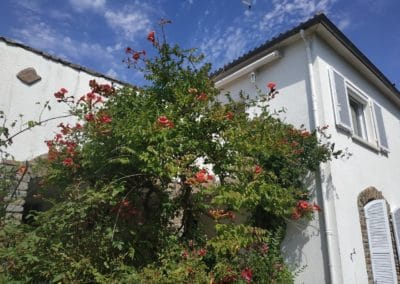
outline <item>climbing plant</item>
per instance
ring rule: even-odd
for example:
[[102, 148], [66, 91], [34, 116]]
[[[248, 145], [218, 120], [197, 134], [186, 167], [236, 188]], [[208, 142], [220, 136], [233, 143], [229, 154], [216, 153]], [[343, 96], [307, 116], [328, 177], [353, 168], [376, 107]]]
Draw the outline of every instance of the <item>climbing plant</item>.
[[[43, 188], [62, 188], [58, 201], [49, 211], [32, 213], [30, 224], [6, 225], [0, 233], [0, 269], [7, 281], [73, 283], [286, 283], [293, 281], [293, 274], [284, 262], [280, 250], [287, 220], [310, 218], [320, 210], [318, 205], [310, 202], [310, 194], [304, 183], [310, 172], [315, 171], [320, 163], [329, 160], [334, 153], [329, 144], [319, 142], [314, 133], [283, 122], [269, 108], [270, 100], [279, 95], [276, 84], [268, 81], [255, 98], [243, 93], [237, 101], [216, 89], [210, 75], [210, 64], [202, 64], [203, 56], [191, 49], [186, 50], [166, 42], [163, 32], [159, 38], [153, 30], [147, 38], [156, 55], [150, 57], [146, 51], [127, 48], [125, 63], [130, 67], [141, 69], [149, 85], [139, 88], [128, 86], [118, 89], [91, 80], [88, 93], [79, 98], [69, 96], [68, 90], [62, 88], [53, 95], [59, 103], [67, 104], [78, 122], [74, 124], [61, 123], [54, 139], [47, 141], [48, 157]], [[249, 116], [248, 110], [255, 107], [260, 110], [258, 116]]]

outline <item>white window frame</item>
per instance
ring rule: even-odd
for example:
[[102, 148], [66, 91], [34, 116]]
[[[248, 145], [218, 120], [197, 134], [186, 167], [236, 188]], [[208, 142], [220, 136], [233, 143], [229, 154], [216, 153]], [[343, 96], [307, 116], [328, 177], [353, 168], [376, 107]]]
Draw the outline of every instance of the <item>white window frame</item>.
[[[332, 100], [334, 110], [336, 125], [339, 128], [350, 134], [353, 140], [369, 147], [376, 151], [389, 152], [387, 148], [380, 145], [379, 137], [378, 134], [379, 132], [377, 120], [373, 105], [376, 104], [368, 95], [355, 85], [339, 72], [333, 68], [329, 68], [329, 74], [331, 86]], [[362, 110], [362, 114], [358, 117], [362, 132], [360, 136], [355, 131], [354, 123], [351, 112], [350, 99], [359, 105]], [[343, 104], [343, 96], [346, 95], [345, 105], [341, 106], [338, 101], [341, 100], [337, 97], [341, 95], [337, 93], [337, 86], [341, 86], [345, 88], [345, 95], [342, 91], [341, 98]], [[336, 78], [343, 79], [343, 83], [336, 85]], [[342, 115], [348, 116], [348, 122], [343, 121]]]
[[345, 79], [346, 92], [349, 103], [349, 111], [351, 112], [350, 100], [356, 103], [362, 113], [358, 113], [358, 123], [361, 128], [361, 135], [355, 132], [355, 128], [351, 113], [350, 112], [352, 132], [352, 137], [356, 140], [360, 140], [369, 144], [369, 146], [377, 147], [378, 143], [375, 123], [373, 114], [372, 109], [372, 103], [368, 96], [352, 84]]

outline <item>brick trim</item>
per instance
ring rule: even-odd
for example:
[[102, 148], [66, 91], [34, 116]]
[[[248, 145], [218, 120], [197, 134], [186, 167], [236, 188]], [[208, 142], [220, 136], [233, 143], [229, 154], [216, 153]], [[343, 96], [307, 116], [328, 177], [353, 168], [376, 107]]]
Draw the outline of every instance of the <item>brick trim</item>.
[[375, 187], [368, 187], [359, 194], [357, 200], [359, 215], [364, 251], [366, 264], [366, 268], [368, 277], [368, 283], [373, 284], [373, 280], [372, 267], [369, 246], [367, 228], [364, 209], [364, 206], [371, 201], [375, 200], [384, 199], [386, 203], [388, 211], [390, 231], [392, 240], [393, 250], [395, 261], [396, 271], [398, 279], [400, 279], [400, 268], [397, 249], [394, 236], [392, 220], [390, 212], [390, 206], [384, 197], [383, 198], [382, 192], [378, 191]]

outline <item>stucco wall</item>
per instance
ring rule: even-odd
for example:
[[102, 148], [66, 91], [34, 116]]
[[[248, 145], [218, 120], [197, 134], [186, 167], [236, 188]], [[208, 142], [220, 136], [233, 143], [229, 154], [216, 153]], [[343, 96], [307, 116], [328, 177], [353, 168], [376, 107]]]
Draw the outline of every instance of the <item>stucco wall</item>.
[[[51, 111], [44, 111], [42, 115], [42, 119], [63, 115], [68, 113], [64, 105], [57, 103], [53, 95], [57, 91], [62, 87], [66, 88], [70, 92], [67, 94], [79, 97], [89, 92], [88, 80], [95, 79], [100, 83], [106, 83], [106, 79], [97, 77], [85, 72], [77, 70], [65, 65], [46, 58], [37, 54], [17, 46], [8, 45], [6, 42], [0, 41], [0, 110], [4, 111], [9, 123], [15, 120], [21, 121], [25, 123], [30, 120], [38, 120], [44, 103], [49, 100], [51, 107]], [[47, 147], [43, 141], [52, 138], [57, 130], [56, 126], [62, 121], [72, 121], [64, 118], [63, 120], [53, 121], [17, 136], [14, 140], [14, 144], [9, 148], [9, 152], [14, 155], [16, 160], [29, 160], [39, 155], [46, 153]], [[16, 76], [18, 72], [28, 67], [33, 67], [42, 79], [38, 82], [30, 86], [20, 81]], [[10, 131], [14, 133], [25, 126], [18, 122], [15, 128]], [[40, 105], [36, 104], [38, 102], [42, 103]], [[22, 114], [22, 119], [18, 116]]]
[[[310, 88], [308, 80], [307, 58], [304, 44], [301, 40], [289, 45], [277, 48], [283, 56], [279, 59], [260, 68], [256, 72], [257, 79], [255, 84], [264, 91], [267, 91], [266, 86], [268, 82], [276, 82], [280, 93], [270, 103], [270, 110], [279, 110], [285, 107], [286, 113], [280, 113], [280, 118], [287, 122], [299, 127], [302, 125], [309, 129], [313, 125], [312, 116], [312, 110], [310, 98]], [[296, 283], [327, 283], [328, 276], [326, 264], [324, 257], [326, 253], [324, 239], [320, 228], [323, 228], [322, 220], [322, 216], [316, 216], [316, 219], [310, 222], [289, 220], [287, 226], [287, 236], [282, 247], [287, 263], [291, 265], [295, 271], [299, 272], [296, 278]], [[253, 96], [257, 93], [254, 84], [251, 83], [249, 74], [248, 74], [222, 87], [223, 91], [229, 91], [235, 99], [241, 90]], [[314, 177], [310, 176], [308, 183], [310, 189], [314, 194], [315, 201], [321, 204]]]
[[[398, 192], [398, 185], [400, 181], [400, 166], [399, 162], [400, 154], [400, 110], [393, 103], [384, 97], [382, 93], [361, 74], [341, 57], [323, 41], [315, 39], [313, 52], [318, 55], [314, 64], [315, 68], [319, 70], [317, 80], [319, 99], [321, 103], [319, 108], [323, 118], [322, 124], [330, 125], [329, 132], [332, 136], [332, 140], [339, 149], [347, 149], [352, 156], [348, 159], [342, 159], [334, 160], [331, 164], [331, 177], [335, 192], [336, 213], [338, 222], [339, 240], [344, 283], [368, 283], [363, 245], [357, 203], [357, 198], [361, 191], [372, 186], [382, 192], [383, 196], [388, 202], [392, 210], [400, 205], [400, 196]], [[335, 127], [335, 121], [328, 72], [331, 65], [369, 97], [381, 105], [385, 128], [390, 150], [387, 155], [383, 153], [356, 141], [348, 134]]]

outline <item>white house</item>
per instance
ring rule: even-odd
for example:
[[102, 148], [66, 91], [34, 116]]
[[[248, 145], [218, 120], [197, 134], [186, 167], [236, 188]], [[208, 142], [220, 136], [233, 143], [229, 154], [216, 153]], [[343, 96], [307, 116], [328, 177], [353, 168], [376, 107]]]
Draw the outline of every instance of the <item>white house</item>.
[[311, 19], [267, 42], [217, 71], [214, 76], [217, 87], [234, 95], [243, 90], [249, 94], [256, 94], [255, 86], [264, 87], [267, 82], [276, 82], [280, 93], [271, 103], [271, 108], [288, 110], [281, 117], [296, 126], [304, 125], [309, 129], [329, 125], [329, 133], [339, 149], [346, 149], [352, 155], [347, 159], [337, 159], [321, 165], [311, 189], [315, 194], [315, 199], [323, 208], [317, 219], [309, 223], [292, 222], [288, 223], [288, 233], [282, 248], [289, 263], [299, 263], [302, 269], [296, 279], [296, 283], [398, 283], [400, 279], [399, 271], [400, 239], [400, 198], [399, 190], [400, 176], [400, 93], [388, 80], [325, 15], [320, 14]]
[[[77, 65], [22, 44], [0, 36], [0, 110], [6, 114], [7, 126], [16, 120], [16, 126], [10, 130], [11, 135], [27, 126], [20, 123], [31, 121], [38, 121], [39, 117], [43, 120], [53, 117], [68, 114], [65, 106], [56, 102], [53, 94], [62, 88], [68, 89], [70, 95], [79, 97], [89, 92], [89, 81], [94, 79], [99, 83], [115, 84], [120, 85], [127, 84], [84, 67]], [[59, 123], [64, 120], [53, 120], [40, 127], [36, 127], [15, 137], [14, 144], [7, 150], [14, 155], [15, 159], [20, 161], [29, 160], [47, 152], [47, 148], [44, 140], [52, 139]], [[42, 111], [46, 101], [50, 101], [51, 110]]]

